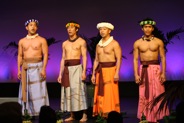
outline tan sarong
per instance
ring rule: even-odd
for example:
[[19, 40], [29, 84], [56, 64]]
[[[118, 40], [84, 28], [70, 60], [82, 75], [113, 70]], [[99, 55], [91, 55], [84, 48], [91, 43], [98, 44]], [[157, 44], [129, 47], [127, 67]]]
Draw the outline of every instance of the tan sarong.
[[[78, 111], [87, 109], [87, 105], [86, 90], [86, 86], [84, 82], [83, 83], [81, 78], [82, 74], [82, 66], [81, 64], [77, 65], [72, 65], [72, 63], [77, 63], [77, 62], [76, 58], [75, 60], [69, 60], [65, 61], [65, 66], [68, 72], [65, 73], [68, 74], [64, 77], [67, 77], [68, 75], [69, 85], [70, 86], [62, 86], [61, 89], [61, 110], [64, 111]], [[68, 79], [62, 79], [62, 83], [65, 82], [63, 81]], [[66, 67], [66, 63], [68, 64]]]
[[61, 82], [62, 86], [66, 87], [65, 88], [70, 86], [69, 79], [69, 72], [68, 67], [71, 66], [80, 65], [80, 59], [74, 59], [70, 60], [65, 60], [64, 67], [65, 65], [63, 74], [62, 79], [62, 84]]

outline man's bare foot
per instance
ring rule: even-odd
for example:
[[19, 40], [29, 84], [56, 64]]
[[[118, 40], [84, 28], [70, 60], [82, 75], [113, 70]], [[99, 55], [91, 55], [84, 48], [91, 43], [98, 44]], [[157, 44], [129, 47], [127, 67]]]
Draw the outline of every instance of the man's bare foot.
[[83, 113], [83, 116], [81, 120], [79, 121], [81, 122], [85, 122], [89, 119], [87, 119], [87, 114], [85, 113]]
[[76, 120], [72, 117], [70, 117], [64, 120], [66, 122]]
[[82, 122], [86, 122], [88, 120], [87, 117], [81, 117], [83, 118], [79, 121]]

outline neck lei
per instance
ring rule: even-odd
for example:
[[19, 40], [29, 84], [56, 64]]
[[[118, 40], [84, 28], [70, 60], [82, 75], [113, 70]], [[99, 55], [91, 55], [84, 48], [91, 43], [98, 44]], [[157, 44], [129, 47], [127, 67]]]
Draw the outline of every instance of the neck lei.
[[105, 47], [106, 46], [110, 43], [111, 43], [112, 40], [113, 42], [113, 36], [112, 36], [104, 43], [102, 42], [102, 38], [99, 42], [98, 45], [101, 47]]
[[39, 34], [38, 33], [36, 34], [31, 36], [27, 35], [26, 38], [28, 39], [32, 39], [36, 38]]
[[143, 35], [142, 38], [143, 40], [150, 41], [154, 39], [154, 36], [153, 35], [148, 38]]
[[72, 39], [69, 38], [68, 40], [71, 42], [75, 42], [79, 37], [78, 35], [76, 38], [72, 40]]

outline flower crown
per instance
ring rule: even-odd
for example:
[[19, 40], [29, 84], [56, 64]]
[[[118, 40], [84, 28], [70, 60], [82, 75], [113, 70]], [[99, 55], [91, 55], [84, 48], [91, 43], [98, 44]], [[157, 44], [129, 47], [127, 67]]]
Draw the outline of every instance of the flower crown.
[[142, 21], [139, 23], [141, 27], [142, 26], [148, 24], [155, 26], [156, 24], [156, 22], [151, 20], [145, 20], [147, 21]]
[[67, 23], [66, 26], [67, 29], [69, 26], [74, 26], [78, 28], [80, 28], [80, 25], [76, 23]]
[[30, 19], [25, 22], [25, 26], [27, 26], [30, 22], [34, 22], [38, 25], [39, 24], [38, 20], [34, 19]]

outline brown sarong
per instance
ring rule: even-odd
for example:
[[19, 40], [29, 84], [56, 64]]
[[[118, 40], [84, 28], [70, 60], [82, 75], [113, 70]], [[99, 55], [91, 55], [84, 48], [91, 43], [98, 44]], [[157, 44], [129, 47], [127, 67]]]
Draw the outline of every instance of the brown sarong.
[[104, 94], [104, 84], [103, 77], [102, 68], [105, 68], [112, 67], [116, 66], [116, 62], [99, 62], [98, 66], [95, 71], [97, 73], [99, 73], [99, 82], [98, 95], [103, 96]]
[[156, 65], [160, 64], [158, 60], [154, 60], [152, 61], [141, 61], [142, 67], [141, 79], [141, 83], [140, 84], [146, 83], [145, 84], [145, 96], [147, 100], [149, 97], [149, 80], [147, 68], [150, 66], [148, 65]]
[[68, 60], [65, 60], [64, 67], [65, 65], [64, 70], [62, 77], [62, 81], [61, 85], [65, 87], [65, 88], [70, 86], [69, 79], [69, 73], [68, 66], [71, 66], [80, 65], [80, 59], [72, 59]]
[[27, 100], [27, 75], [28, 63], [37, 63], [42, 61], [42, 58], [25, 58], [27, 59], [23, 59], [22, 68], [22, 98], [23, 102], [26, 102]]

